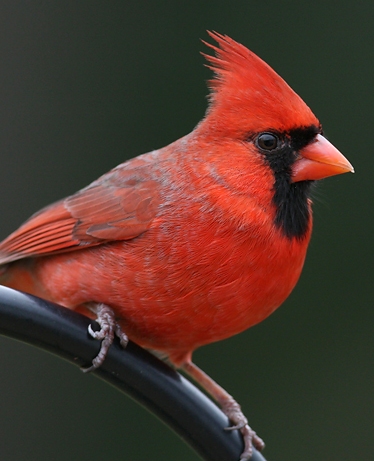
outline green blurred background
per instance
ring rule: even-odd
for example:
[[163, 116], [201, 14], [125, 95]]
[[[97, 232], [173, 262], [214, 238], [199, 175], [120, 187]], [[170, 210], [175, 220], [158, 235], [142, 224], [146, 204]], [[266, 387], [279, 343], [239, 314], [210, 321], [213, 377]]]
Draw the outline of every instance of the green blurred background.
[[[205, 81], [210, 75], [199, 52], [205, 49], [198, 38], [207, 39], [206, 29], [214, 29], [244, 43], [274, 67], [313, 109], [324, 125], [326, 135], [354, 164], [357, 174], [332, 178], [322, 182], [315, 196], [315, 229], [301, 282], [283, 306], [266, 321], [241, 335], [196, 351], [195, 361], [239, 400], [252, 425], [268, 443], [264, 455], [272, 461], [371, 459], [374, 446], [373, 339], [373, 185], [373, 91], [374, 7], [372, 1], [341, 2], [323, 1], [166, 1], [0, 1], [0, 140], [1, 238], [5, 236], [40, 207], [76, 191], [127, 158], [163, 146], [192, 130], [205, 112], [207, 91]], [[182, 441], [147, 411], [93, 376], [83, 375], [78, 369], [53, 356], [12, 340], [0, 338], [1, 380], [0, 459], [20, 461], [117, 459], [141, 461], [145, 459], [191, 461], [199, 459]]]

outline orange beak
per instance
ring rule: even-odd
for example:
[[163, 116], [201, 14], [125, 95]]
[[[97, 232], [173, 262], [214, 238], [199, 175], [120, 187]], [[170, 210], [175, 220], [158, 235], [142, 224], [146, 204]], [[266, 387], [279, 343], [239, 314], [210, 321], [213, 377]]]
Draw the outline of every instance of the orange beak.
[[324, 137], [320, 134], [318, 134], [313, 142], [304, 148], [299, 152], [301, 157], [296, 160], [292, 168], [292, 182], [296, 182], [306, 180], [316, 180], [348, 172], [354, 172], [354, 168], [346, 158]]

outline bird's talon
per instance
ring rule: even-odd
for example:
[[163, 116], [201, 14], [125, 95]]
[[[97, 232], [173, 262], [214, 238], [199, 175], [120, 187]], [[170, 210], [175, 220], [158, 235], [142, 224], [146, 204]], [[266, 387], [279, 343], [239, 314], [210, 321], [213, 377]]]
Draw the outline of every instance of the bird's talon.
[[228, 426], [224, 428], [226, 431], [230, 431], [239, 430], [243, 428], [247, 423], [243, 421], [243, 422], [233, 426]]
[[232, 424], [232, 426], [226, 427], [225, 430], [228, 431], [238, 430], [242, 435], [244, 443], [244, 449], [241, 455], [240, 461], [249, 461], [252, 456], [253, 451], [253, 447], [260, 451], [264, 448], [265, 445], [261, 438], [257, 436], [256, 432], [252, 430], [248, 424], [248, 421], [242, 412], [239, 404], [230, 396], [226, 396], [222, 402], [222, 409]]
[[89, 324], [88, 327], [88, 331], [89, 335], [95, 339], [96, 339], [97, 335], [96, 336], [97, 331], [96, 333], [92, 328], [91, 324]]
[[121, 346], [125, 348], [128, 342], [128, 337], [122, 330], [120, 325], [116, 319], [113, 310], [107, 306], [103, 304], [90, 303], [86, 306], [97, 315], [96, 321], [100, 326], [100, 330], [94, 331], [90, 323], [88, 326], [88, 332], [91, 337], [98, 340], [102, 340], [100, 350], [97, 356], [92, 361], [92, 365], [81, 369], [84, 373], [88, 373], [100, 367], [103, 363], [107, 355], [109, 349], [113, 342], [115, 335], [119, 338]]
[[226, 431], [232, 431], [238, 429], [237, 426], [228, 426], [223, 429]]
[[84, 373], [89, 373], [95, 370], [96, 368], [96, 367], [92, 365], [88, 367], [81, 367], [80, 370]]

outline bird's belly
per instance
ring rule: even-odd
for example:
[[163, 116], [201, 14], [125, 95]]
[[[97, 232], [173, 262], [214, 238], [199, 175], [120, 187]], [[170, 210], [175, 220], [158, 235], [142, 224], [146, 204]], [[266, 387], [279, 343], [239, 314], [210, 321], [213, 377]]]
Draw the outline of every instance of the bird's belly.
[[228, 251], [221, 247], [212, 252], [200, 251], [200, 257], [189, 255], [188, 248], [177, 257], [166, 253], [163, 258], [150, 254], [137, 254], [136, 247], [125, 248], [127, 242], [118, 242], [109, 245], [38, 259], [34, 269], [38, 282], [45, 290], [44, 297], [72, 308], [89, 301], [102, 302], [112, 307], [115, 311], [129, 337], [142, 346], [164, 351], [190, 351], [202, 345], [232, 336], [260, 322], [274, 311], [288, 296], [298, 280], [306, 253], [297, 247], [293, 249], [287, 245], [283, 248], [265, 252], [251, 250], [248, 254], [243, 247], [233, 247]]

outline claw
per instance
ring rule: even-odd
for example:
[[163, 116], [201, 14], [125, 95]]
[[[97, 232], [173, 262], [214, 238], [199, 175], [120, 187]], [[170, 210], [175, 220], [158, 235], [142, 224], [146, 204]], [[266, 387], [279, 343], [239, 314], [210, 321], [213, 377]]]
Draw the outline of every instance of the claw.
[[97, 339], [97, 333], [99, 332], [95, 332], [92, 328], [91, 324], [89, 324], [88, 327], [88, 332], [90, 335], [91, 336], [96, 339]]
[[239, 430], [243, 428], [246, 424], [244, 421], [239, 424], [231, 426], [225, 427], [224, 430], [228, 431]]
[[86, 374], [98, 368], [103, 364], [109, 349], [113, 342], [115, 335], [119, 338], [121, 346], [125, 348], [128, 342], [128, 338], [121, 328], [115, 317], [113, 310], [104, 304], [98, 304], [90, 303], [88, 306], [90, 310], [96, 313], [97, 317], [96, 321], [100, 326], [100, 330], [96, 331], [93, 330], [91, 324], [88, 327], [88, 333], [95, 339], [102, 340], [101, 347], [98, 355], [94, 358], [90, 367], [80, 369]]

